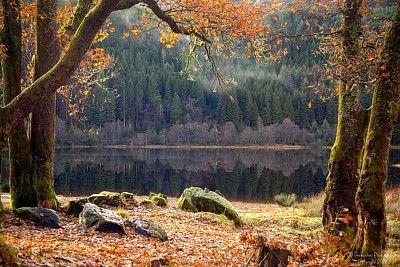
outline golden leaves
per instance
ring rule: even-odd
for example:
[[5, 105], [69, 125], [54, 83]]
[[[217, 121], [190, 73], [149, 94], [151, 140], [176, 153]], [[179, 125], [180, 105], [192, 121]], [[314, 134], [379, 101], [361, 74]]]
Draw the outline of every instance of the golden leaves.
[[161, 31], [161, 36], [159, 40], [160, 42], [165, 44], [167, 48], [172, 48], [175, 42], [176, 43], [179, 39], [179, 35], [173, 32], [172, 31], [169, 27], [165, 32], [162, 28]]
[[160, 31], [160, 41], [170, 48], [179, 39], [177, 34], [184, 33], [202, 39], [205, 43], [212, 44], [215, 48], [218, 54], [225, 57], [231, 55], [234, 48], [237, 44], [237, 40], [244, 40], [251, 43], [250, 50], [246, 51], [248, 55], [254, 54], [255, 50], [257, 55], [262, 56], [264, 51], [263, 42], [259, 40], [268, 34], [270, 25], [264, 25], [264, 17], [268, 12], [273, 10], [272, 5], [278, 8], [278, 4], [274, 3], [267, 7], [267, 5], [257, 5], [250, 2], [252, 1], [242, 1], [222, 0], [218, 1], [200, 0], [166, 0], [155, 3], [165, 12], [163, 14], [175, 23], [175, 27], [173, 31], [170, 30], [167, 23], [154, 16], [151, 11], [147, 11], [142, 18], [140, 25], [141, 32], [148, 32], [152, 29], [158, 28]]

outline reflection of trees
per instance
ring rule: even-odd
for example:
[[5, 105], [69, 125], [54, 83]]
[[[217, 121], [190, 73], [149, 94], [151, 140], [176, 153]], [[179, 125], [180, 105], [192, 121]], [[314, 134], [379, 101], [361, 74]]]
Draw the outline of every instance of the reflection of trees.
[[[149, 191], [160, 192], [173, 196], [179, 196], [184, 189], [191, 186], [207, 187], [212, 190], [218, 189], [230, 199], [237, 199], [257, 201], [271, 201], [274, 195], [281, 193], [295, 193], [300, 197], [319, 192], [325, 187], [326, 167], [327, 157], [323, 154], [312, 154], [306, 151], [296, 151], [230, 150], [226, 149], [214, 150], [148, 150], [140, 149], [130, 150], [126, 149], [122, 150], [103, 149], [90, 151], [70, 150], [57, 150], [55, 169], [55, 185], [57, 194], [67, 194], [79, 195], [93, 193], [103, 190], [128, 191], [146, 195]], [[395, 185], [400, 183], [400, 168], [389, 168], [388, 185]], [[3, 155], [2, 170], [4, 174], [3, 183], [7, 183], [8, 163], [7, 155]], [[400, 150], [392, 150], [391, 155], [391, 164], [400, 164]]]
[[207, 187], [213, 190], [217, 189], [230, 198], [234, 199], [243, 198], [247, 200], [254, 199], [270, 199], [274, 194], [265, 192], [292, 192], [295, 188], [290, 177], [303, 163], [311, 162], [314, 158], [312, 154], [306, 151], [254, 151], [234, 149], [214, 150], [146, 150], [142, 149], [132, 150], [103, 150], [94, 151], [79, 151], [58, 153], [56, 161], [56, 188], [59, 193], [71, 192], [75, 195], [92, 193], [104, 190], [129, 191], [144, 194], [151, 192], [161, 192], [178, 197], [185, 187], [194, 186]]

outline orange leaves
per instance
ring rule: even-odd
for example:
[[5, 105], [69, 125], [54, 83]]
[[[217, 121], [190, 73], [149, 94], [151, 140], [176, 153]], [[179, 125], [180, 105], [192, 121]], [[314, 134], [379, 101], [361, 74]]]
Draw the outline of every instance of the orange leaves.
[[236, 42], [231, 39], [241, 39], [252, 43], [251, 51], [258, 50], [263, 50], [263, 42], [259, 41], [269, 31], [263, 20], [268, 11], [272, 10], [271, 6], [253, 4], [248, 1], [242, 1], [222, 0], [218, 1], [200, 0], [170, 0], [155, 2], [149, 0], [144, 3], [151, 2], [149, 3], [158, 4], [168, 18], [174, 21], [176, 26], [173, 31], [167, 30], [168, 25], [158, 18], [154, 21], [154, 15], [150, 12], [145, 13], [142, 19], [141, 30], [148, 33], [149, 29], [159, 28], [161, 32], [160, 41], [170, 47], [179, 39], [175, 34], [183, 33], [194, 36], [213, 45], [218, 50], [223, 50], [222, 55], [230, 55]]
[[172, 48], [175, 42], [177, 42], [179, 39], [179, 35], [173, 32], [172, 31], [169, 27], [165, 32], [162, 28], [161, 33], [160, 42], [166, 44], [167, 49], [168, 48]]
[[386, 64], [382, 64], [379, 69], [380, 69], [382, 73], [381, 72], [381, 76], [385, 78], [389, 78], [390, 77], [390, 73], [386, 72], [387, 68], [387, 65]]

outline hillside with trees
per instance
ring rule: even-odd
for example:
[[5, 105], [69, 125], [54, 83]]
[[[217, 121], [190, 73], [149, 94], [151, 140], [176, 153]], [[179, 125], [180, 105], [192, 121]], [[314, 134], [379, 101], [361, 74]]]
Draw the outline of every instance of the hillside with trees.
[[[202, 145], [267, 144], [284, 144], [295, 145], [318, 144], [331, 145], [334, 139], [337, 117], [337, 99], [333, 97], [324, 97], [307, 88], [318, 80], [316, 76], [323, 57], [314, 53], [318, 48], [318, 41], [313, 38], [295, 40], [285, 45], [286, 55], [280, 62], [270, 61], [258, 63], [244, 55], [238, 55], [229, 59], [216, 57], [217, 63], [222, 75], [235, 81], [234, 85], [221, 88], [211, 83], [214, 77], [209, 68], [209, 63], [202, 58], [198, 58], [198, 64], [186, 65], [187, 55], [185, 39], [169, 48], [159, 42], [160, 36], [155, 33], [123, 38], [129, 23], [125, 18], [132, 17], [133, 11], [123, 11], [111, 17], [115, 31], [102, 43], [98, 44], [115, 57], [114, 76], [105, 77], [103, 84], [93, 84], [85, 106], [78, 119], [71, 118], [69, 106], [70, 102], [58, 97], [57, 114], [58, 118], [57, 131], [57, 142], [62, 145], [77, 144], [125, 144], [144, 145], [149, 144], [180, 145], [193, 144]], [[316, 18], [306, 12], [299, 13], [285, 12], [280, 14], [276, 22], [271, 16], [270, 23], [285, 23], [290, 34], [299, 35], [308, 27], [305, 22]]]

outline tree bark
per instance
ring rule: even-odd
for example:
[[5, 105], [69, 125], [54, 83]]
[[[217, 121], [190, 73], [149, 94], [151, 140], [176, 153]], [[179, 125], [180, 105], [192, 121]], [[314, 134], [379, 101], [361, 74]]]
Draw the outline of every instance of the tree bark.
[[[55, 143], [56, 105], [55, 94], [50, 94], [37, 104], [31, 115], [31, 149], [33, 161], [32, 177], [34, 189], [37, 197], [37, 203], [31, 203], [35, 206], [42, 206], [48, 208], [57, 208], [58, 202], [54, 189], [54, 165]], [[34, 74], [34, 80], [38, 79], [56, 64], [60, 56], [60, 51], [59, 46], [56, 41], [57, 29], [57, 1], [49, 0], [38, 0], [37, 5], [36, 44]]]
[[[21, 48], [21, 37], [20, 4], [18, 0], [11, 0], [7, 1], [3, 1], [4, 21], [4, 27], [1, 35], [2, 41], [5, 45], [7, 49], [7, 57], [2, 59], [3, 82], [4, 96], [4, 103], [6, 104], [10, 102], [21, 93], [21, 61], [22, 57]], [[30, 144], [26, 134], [25, 124], [22, 119], [15, 127], [13, 131], [9, 136], [8, 140], [9, 146], [10, 170], [10, 181], [11, 207], [29, 206], [35, 198], [32, 189], [30, 175], [32, 158], [30, 152]], [[23, 193], [18, 189], [24, 189]]]
[[385, 246], [386, 219], [385, 214], [385, 184], [387, 176], [390, 143], [394, 127], [398, 122], [400, 98], [400, 12], [400, 0], [398, 0], [395, 19], [390, 30], [386, 35], [385, 42], [379, 61], [377, 73], [378, 77], [376, 83], [373, 98], [371, 114], [368, 130], [359, 186], [356, 197], [356, 202], [359, 215], [358, 220], [357, 236], [354, 241], [350, 256], [354, 258], [359, 258], [371, 262], [375, 265], [381, 265]]
[[351, 71], [346, 67], [355, 63], [360, 52], [359, 42], [361, 30], [361, 21], [362, 17], [360, 11], [362, 0], [353, 1], [349, 0], [345, 2], [345, 6], [341, 31], [341, 36], [343, 48], [343, 67], [342, 76], [339, 87], [338, 125], [335, 143], [332, 148], [328, 166], [329, 170], [325, 192], [326, 193], [323, 206], [323, 226], [330, 226], [342, 212], [352, 216], [354, 220], [350, 221], [346, 232], [349, 234], [354, 234], [356, 225], [357, 211], [355, 203], [355, 197], [359, 180], [360, 161], [365, 137], [368, 116], [368, 112], [363, 109], [360, 102], [360, 93], [358, 87], [358, 75], [357, 70]]
[[107, 0], [103, 0], [98, 2], [96, 6], [90, 10], [75, 33], [70, 43], [69, 47], [66, 51], [63, 56], [52, 69], [35, 81], [9, 103], [0, 109], [0, 128], [4, 136], [8, 136], [11, 132], [23, 119], [27, 117], [32, 110], [34, 106], [41, 102], [46, 95], [54, 94], [59, 87], [64, 84], [69, 77], [74, 73], [84, 55], [89, 48], [95, 36], [105, 20], [116, 7], [119, 1]]

